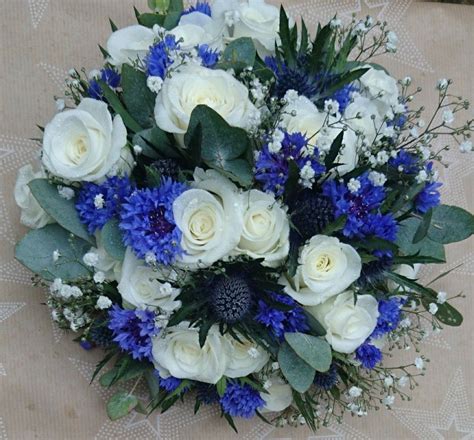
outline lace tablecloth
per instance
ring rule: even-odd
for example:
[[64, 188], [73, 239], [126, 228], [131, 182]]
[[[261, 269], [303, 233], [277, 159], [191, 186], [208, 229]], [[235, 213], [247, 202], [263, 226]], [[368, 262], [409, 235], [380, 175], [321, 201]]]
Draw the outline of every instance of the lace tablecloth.
[[[43, 292], [30, 286], [30, 274], [13, 259], [13, 246], [25, 231], [19, 224], [19, 211], [14, 204], [12, 192], [17, 169], [37, 156], [38, 148], [30, 138], [39, 136], [35, 124], [44, 125], [54, 114], [53, 96], [62, 94], [65, 74], [71, 66], [93, 68], [102, 61], [96, 43], [104, 43], [110, 31], [107, 17], [111, 17], [120, 27], [134, 22], [132, 5], [146, 10], [146, 0], [0, 0], [0, 302], [0, 440], [56, 439], [234, 439], [461, 439], [474, 438], [474, 367], [472, 338], [474, 327], [474, 302], [472, 289], [474, 272], [474, 239], [448, 247], [449, 264], [422, 269], [423, 280], [431, 279], [444, 270], [458, 266], [450, 276], [437, 283], [434, 287], [454, 294], [463, 290], [468, 297], [458, 305], [467, 320], [460, 329], [448, 329], [441, 334], [428, 336], [424, 351], [431, 359], [427, 376], [421, 379], [412, 402], [396, 401], [392, 411], [380, 411], [362, 419], [347, 417], [342, 424], [323, 428], [315, 436], [306, 429], [276, 429], [259, 421], [238, 423], [239, 437], [231, 432], [214, 407], [203, 408], [194, 418], [192, 403], [175, 406], [167, 413], [146, 418], [135, 413], [117, 422], [110, 422], [104, 409], [109, 392], [96, 384], [88, 385], [100, 353], [87, 352], [71, 341], [73, 336], [58, 329], [51, 321]], [[434, 82], [441, 76], [453, 78], [458, 93], [473, 99], [474, 41], [474, 7], [396, 0], [287, 0], [287, 8], [295, 16], [303, 14], [308, 24], [328, 20], [337, 12], [343, 19], [350, 19], [352, 12], [388, 21], [400, 38], [399, 52], [385, 60], [394, 77], [402, 77], [408, 74], [425, 89], [422, 95], [423, 103], [430, 104], [435, 99]], [[450, 167], [442, 172], [444, 200], [474, 211], [474, 155], [461, 155], [454, 147], [445, 157]], [[394, 355], [413, 360], [415, 351]]]

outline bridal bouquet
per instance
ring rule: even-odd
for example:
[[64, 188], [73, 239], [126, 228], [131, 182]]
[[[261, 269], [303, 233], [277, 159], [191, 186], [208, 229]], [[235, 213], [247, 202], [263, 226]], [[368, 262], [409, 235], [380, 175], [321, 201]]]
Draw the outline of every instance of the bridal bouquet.
[[[258, 0], [201, 2], [184, 9], [181, 0], [149, 0], [152, 12], [135, 11], [138, 24], [120, 29], [111, 21], [112, 33], [102, 49], [104, 64], [100, 71], [70, 70], [65, 97], [56, 99], [58, 114], [42, 129], [40, 169], [27, 165], [20, 169], [15, 191], [22, 223], [32, 229], [16, 246], [16, 258], [35, 274], [34, 285], [47, 286], [52, 318], [60, 327], [72, 329], [83, 349], [100, 348], [106, 352], [94, 375], [104, 387], [131, 383], [134, 387], [120, 387], [107, 404], [108, 416], [114, 420], [134, 410], [142, 412], [165, 411], [182, 399], [192, 399], [197, 413], [202, 405], [217, 405], [234, 430], [234, 418], [257, 416], [277, 426], [307, 424], [314, 430], [349, 412], [360, 416], [408, 397], [429, 360], [420, 353], [398, 367], [392, 350], [418, 346], [427, 333], [462, 324], [462, 316], [451, 303], [463, 293], [446, 294], [416, 280], [418, 265], [445, 263], [444, 245], [465, 239], [474, 233], [474, 216], [459, 207], [440, 204], [437, 164], [451, 145], [469, 153], [474, 122], [455, 123], [469, 103], [450, 92], [451, 80], [441, 79], [436, 86], [439, 97], [435, 110], [423, 121], [424, 109], [415, 107], [416, 89], [409, 77], [397, 81], [372, 58], [396, 50], [397, 35], [369, 17], [344, 24], [337, 16], [328, 24], [309, 31], [303, 20], [291, 20], [284, 10]], [[140, 383], [146, 385], [149, 396], [135, 391]]]

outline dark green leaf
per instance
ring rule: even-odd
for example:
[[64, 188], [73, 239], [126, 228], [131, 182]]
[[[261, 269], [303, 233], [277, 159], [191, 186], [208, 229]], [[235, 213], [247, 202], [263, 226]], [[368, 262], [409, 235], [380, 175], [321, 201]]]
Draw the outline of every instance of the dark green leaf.
[[248, 37], [241, 37], [229, 43], [223, 53], [219, 65], [221, 68], [226, 69], [232, 68], [238, 73], [247, 67], [254, 66], [256, 55], [256, 50], [252, 39]]
[[219, 396], [221, 397], [224, 395], [227, 385], [227, 378], [224, 376], [219, 379], [219, 380], [216, 384], [216, 390]]
[[303, 308], [303, 312], [305, 315], [312, 334], [318, 336], [324, 336], [326, 335], [326, 331], [325, 329], [315, 317], [304, 309]]
[[297, 332], [284, 334], [285, 339], [290, 346], [300, 358], [317, 371], [322, 372], [328, 371], [332, 361], [331, 348], [325, 339]]
[[325, 158], [325, 165], [327, 170], [329, 170], [334, 167], [334, 163], [341, 149], [344, 135], [344, 131], [341, 131], [337, 136], [332, 143], [329, 151]]
[[112, 32], [118, 31], [117, 30], [118, 28], [113, 21], [109, 18], [109, 22], [111, 27]]
[[57, 186], [49, 183], [47, 179], [36, 179], [31, 181], [28, 185], [33, 195], [43, 209], [57, 222], [64, 228], [75, 235], [87, 241], [93, 245], [95, 244], [94, 238], [89, 235], [85, 226], [80, 220], [75, 205], [75, 198], [67, 200], [59, 195]]
[[[32, 230], [25, 235], [16, 246], [15, 251], [15, 258], [33, 272], [39, 275], [46, 280], [52, 281], [56, 278], [60, 278], [65, 282], [76, 280], [90, 276], [90, 272], [82, 262], [82, 256], [91, 248], [90, 244], [84, 240], [73, 235], [57, 224], [50, 224], [40, 229]], [[53, 260], [53, 251], [59, 251], [60, 256], [57, 261]]]
[[298, 182], [299, 178], [299, 171], [300, 171], [298, 166], [294, 160], [290, 160], [288, 163], [288, 177], [285, 186], [284, 195], [284, 199], [288, 202], [292, 201], [296, 193], [299, 188]]
[[[463, 321], [463, 317], [460, 312], [447, 302], [442, 304], [437, 304], [438, 310], [435, 316], [438, 320], [447, 325], [452, 326], [460, 326]], [[430, 304], [436, 302], [436, 297], [434, 296], [430, 298], [424, 297], [422, 299], [422, 303], [426, 310], [430, 310], [429, 309]]]
[[110, 219], [104, 226], [102, 230], [101, 237], [103, 245], [107, 253], [113, 258], [117, 260], [122, 261], [125, 255], [125, 250], [126, 248], [123, 242], [123, 235], [119, 227], [119, 222], [115, 219]]
[[176, 27], [181, 17], [181, 12], [177, 11], [171, 11], [167, 13], [163, 23], [163, 27], [167, 30], [170, 30]]
[[325, 97], [330, 96], [338, 90], [344, 86], [358, 79], [363, 75], [370, 69], [367, 68], [360, 68], [362, 69], [353, 70], [343, 74], [334, 82], [330, 86], [321, 97]]
[[125, 416], [131, 412], [137, 405], [138, 401], [137, 397], [129, 394], [129, 393], [124, 391], [120, 391], [112, 396], [107, 403], [107, 413], [110, 419], [113, 421]]
[[180, 159], [181, 155], [178, 149], [174, 147], [170, 137], [162, 130], [158, 127], [153, 127], [153, 128], [140, 131], [134, 135], [132, 141], [134, 145], [139, 145], [142, 149], [142, 154], [152, 159], [169, 158]]
[[343, 229], [346, 223], [347, 219], [347, 215], [341, 215], [335, 220], [327, 225], [326, 226], [322, 232], [323, 235], [331, 235], [338, 231]]
[[291, 348], [287, 342], [284, 342], [280, 347], [278, 354], [278, 360], [282, 373], [293, 389], [301, 393], [305, 392], [310, 388], [315, 376], [315, 370], [296, 354], [296, 352]]
[[138, 21], [141, 25], [149, 28], [153, 28], [153, 26], [157, 25], [162, 27], [164, 23], [166, 17], [167, 16], [156, 13], [143, 13], [138, 16]]
[[121, 82], [123, 93], [123, 100], [126, 107], [131, 116], [143, 127], [151, 127], [154, 123], [154, 117], [155, 95], [146, 85], [146, 74], [138, 70], [127, 64], [123, 64], [121, 72]]

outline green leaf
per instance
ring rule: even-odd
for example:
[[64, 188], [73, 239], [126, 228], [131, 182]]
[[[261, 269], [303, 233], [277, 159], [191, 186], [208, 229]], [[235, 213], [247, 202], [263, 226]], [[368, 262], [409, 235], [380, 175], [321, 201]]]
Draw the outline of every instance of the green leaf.
[[[207, 165], [224, 173], [229, 177], [245, 186], [251, 183], [253, 176], [251, 166], [246, 157], [249, 146], [249, 141], [245, 130], [236, 127], [232, 127], [214, 110], [204, 105], [198, 105], [192, 112], [188, 129], [184, 139], [186, 145], [192, 144], [194, 149], [197, 142], [200, 146], [202, 159]], [[199, 133], [196, 134], [196, 130], [200, 130], [200, 142], [198, 141]]]
[[227, 387], [227, 378], [224, 376], [222, 376], [216, 384], [216, 390], [219, 396], [221, 397], [224, 395], [226, 387]]
[[[82, 257], [91, 248], [91, 244], [80, 238], [73, 235], [57, 224], [50, 224], [40, 229], [32, 230], [25, 235], [16, 246], [15, 251], [15, 255], [16, 259], [33, 272], [39, 275], [48, 281], [52, 281], [56, 278], [60, 278], [65, 282], [76, 280], [87, 277], [91, 274], [82, 262]], [[57, 261], [53, 261], [53, 251], [59, 251], [60, 256]]]
[[430, 226], [433, 210], [431, 209], [426, 212], [426, 213], [423, 217], [417, 229], [413, 238], [413, 244], [415, 244], [419, 242], [424, 238], [425, 238], [428, 232], [428, 230]]
[[445, 259], [439, 259], [431, 256], [417, 255], [412, 255], [408, 256], [397, 256], [393, 258], [393, 264], [407, 264], [412, 265], [417, 263], [422, 264], [432, 264], [445, 263]]
[[142, 127], [138, 123], [130, 114], [126, 109], [122, 103], [119, 98], [115, 93], [105, 82], [101, 80], [97, 80], [102, 90], [104, 96], [107, 101], [116, 114], [120, 115], [126, 127], [127, 127], [134, 132], [138, 132], [142, 130]]
[[317, 371], [321, 372], [325, 372], [329, 370], [332, 360], [331, 349], [327, 341], [321, 338], [302, 333], [296, 332], [294, 333], [285, 333], [284, 338], [290, 346], [300, 358]]
[[177, 11], [169, 11], [166, 15], [165, 20], [164, 18], [163, 26], [166, 30], [170, 30], [177, 26], [179, 21], [181, 17], [181, 12]]
[[151, 127], [154, 123], [155, 94], [147, 87], [146, 81], [147, 81], [145, 73], [139, 71], [127, 64], [123, 64], [121, 72], [122, 81], [121, 82], [123, 93], [123, 100], [127, 109], [133, 118], [143, 127]]
[[303, 393], [307, 391], [313, 382], [316, 372], [314, 368], [313, 368], [297, 355], [295, 351], [291, 348], [287, 342], [284, 342], [280, 347], [278, 354], [278, 360], [282, 373], [294, 390]]
[[298, 166], [294, 160], [290, 160], [288, 163], [288, 176], [287, 180], [285, 184], [284, 195], [284, 199], [287, 201], [291, 201], [295, 195], [299, 187], [298, 183], [299, 177], [299, 173], [300, 171]]
[[334, 163], [341, 149], [344, 135], [344, 131], [341, 131], [337, 136], [332, 143], [329, 151], [325, 158], [325, 165], [327, 169], [328, 170], [329, 170], [335, 167]]
[[304, 309], [303, 308], [303, 313], [305, 314], [307, 322], [309, 326], [312, 333], [313, 334], [317, 336], [325, 336], [327, 332], [326, 331], [326, 330], [314, 316]]
[[[435, 316], [438, 320], [447, 325], [452, 326], [460, 326], [463, 321], [463, 317], [460, 312], [447, 302], [442, 304], [435, 304], [438, 306], [438, 310]], [[429, 298], [423, 297], [422, 299], [422, 303], [426, 310], [429, 310], [429, 305], [436, 302], [436, 297]]]
[[160, 171], [154, 166], [153, 165], [149, 166], [145, 165], [144, 167], [145, 169], [147, 186], [150, 187], [158, 187], [161, 185], [162, 181], [162, 176]]
[[118, 31], [117, 30], [118, 28], [114, 22], [109, 18], [109, 22], [111, 27], [112, 32]]
[[345, 225], [347, 220], [347, 215], [341, 215], [335, 220], [327, 225], [326, 226], [322, 232], [323, 235], [332, 235], [333, 233], [338, 231], [344, 228]]
[[321, 28], [320, 26], [319, 28], [314, 41], [312, 51], [310, 55], [309, 68], [311, 73], [315, 74], [320, 70], [323, 63], [324, 56], [329, 46], [331, 39], [332, 31], [329, 24]]
[[438, 260], [445, 261], [445, 253], [443, 245], [432, 240], [428, 236], [415, 244], [413, 242], [415, 234], [419, 227], [421, 222], [418, 218], [408, 218], [400, 223], [397, 235], [396, 243], [401, 251], [407, 256], [420, 255], [432, 257]]
[[115, 367], [100, 376], [99, 381], [100, 385], [104, 387], [109, 387], [113, 384], [115, 376], [117, 375], [117, 367], [116, 369]]
[[179, 159], [182, 157], [178, 149], [174, 147], [170, 137], [162, 130], [157, 126], [137, 132], [132, 139], [133, 144], [142, 147], [142, 154], [152, 159], [168, 158]]
[[123, 236], [121, 231], [119, 227], [119, 223], [117, 219], [110, 219], [104, 226], [102, 230], [101, 237], [104, 247], [106, 251], [110, 256], [116, 260], [123, 261], [125, 254], [125, 250], [126, 248], [123, 242]]
[[256, 57], [256, 50], [252, 39], [248, 37], [241, 37], [229, 43], [223, 53], [219, 65], [220, 68], [227, 69], [232, 68], [238, 73], [247, 67], [254, 65]]
[[94, 238], [89, 235], [85, 226], [80, 220], [75, 205], [75, 198], [68, 200], [60, 196], [56, 185], [50, 184], [47, 179], [33, 179], [28, 185], [33, 195], [43, 209], [58, 223], [64, 228], [79, 237], [87, 241], [92, 245], [96, 244]]
[[154, 403], [158, 397], [159, 393], [160, 393], [159, 380], [156, 374], [155, 375], [153, 370], [147, 370], [144, 374], [145, 379], [147, 383], [149, 392], [150, 398]]
[[445, 244], [461, 241], [474, 234], [474, 216], [467, 211], [459, 207], [446, 205], [441, 205], [434, 208], [431, 220], [431, 225], [428, 231], [428, 237], [435, 242]]
[[138, 400], [136, 396], [131, 395], [125, 391], [120, 391], [112, 396], [107, 403], [107, 413], [110, 419], [114, 421], [125, 416], [131, 412], [138, 404]]
[[142, 13], [144, 14], [140, 14], [137, 18], [140, 25], [150, 28], [153, 28], [154, 25], [163, 26], [166, 16], [164, 15], [159, 14], [155, 13]]
[[358, 79], [367, 72], [370, 68], [362, 68], [360, 69], [354, 70], [347, 72], [343, 74], [334, 82], [331, 85], [324, 93], [320, 98], [330, 96], [345, 85], [350, 83]]
[[296, 66], [296, 48], [294, 43], [292, 42], [292, 38], [290, 34], [289, 21], [288, 17], [285, 10], [283, 6], [280, 6], [279, 30], [279, 34], [281, 42], [280, 46], [283, 52], [285, 60], [288, 66], [292, 67]]

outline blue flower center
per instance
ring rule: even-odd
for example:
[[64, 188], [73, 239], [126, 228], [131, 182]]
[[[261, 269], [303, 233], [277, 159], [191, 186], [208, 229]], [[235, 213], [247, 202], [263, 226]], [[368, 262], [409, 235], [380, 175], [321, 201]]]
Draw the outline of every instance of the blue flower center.
[[168, 221], [165, 217], [165, 211], [163, 207], [159, 207], [153, 211], [149, 214], [150, 226], [153, 233], [157, 235], [162, 236], [166, 235], [170, 233], [174, 230], [174, 225]]

